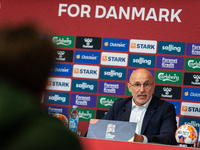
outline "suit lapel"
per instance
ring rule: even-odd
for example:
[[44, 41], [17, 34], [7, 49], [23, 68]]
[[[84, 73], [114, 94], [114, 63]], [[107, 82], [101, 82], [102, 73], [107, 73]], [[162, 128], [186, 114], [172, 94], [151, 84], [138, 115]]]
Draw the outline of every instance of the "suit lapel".
[[132, 105], [132, 98], [131, 96], [131, 100], [127, 102], [124, 108], [127, 110], [121, 115], [121, 119], [119, 120], [124, 121], [129, 121], [131, 111]]
[[143, 134], [150, 120], [153, 115], [157, 110], [158, 105], [157, 102], [156, 98], [153, 96], [151, 101], [148, 107], [143, 120], [143, 126], [142, 124], [141, 134]]

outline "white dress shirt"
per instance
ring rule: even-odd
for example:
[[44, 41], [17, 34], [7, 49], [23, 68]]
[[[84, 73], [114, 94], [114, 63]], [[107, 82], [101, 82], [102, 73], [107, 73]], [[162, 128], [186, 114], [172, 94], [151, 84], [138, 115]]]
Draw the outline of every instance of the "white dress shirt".
[[[152, 96], [149, 101], [143, 105], [141, 106], [137, 106], [134, 102], [132, 98], [132, 108], [129, 120], [129, 122], [135, 122], [137, 123], [136, 130], [135, 132], [139, 135], [141, 135], [141, 130], [142, 126], [145, 113], [147, 109], [152, 98]], [[142, 142], [147, 143], [148, 141], [148, 140], [146, 136], [142, 135], [144, 137], [144, 141]]]

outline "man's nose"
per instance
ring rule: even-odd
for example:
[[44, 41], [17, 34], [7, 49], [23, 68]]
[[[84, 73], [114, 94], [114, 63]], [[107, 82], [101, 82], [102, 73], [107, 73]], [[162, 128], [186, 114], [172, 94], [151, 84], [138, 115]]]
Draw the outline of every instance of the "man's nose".
[[146, 91], [145, 90], [144, 85], [142, 83], [140, 87], [140, 92]]

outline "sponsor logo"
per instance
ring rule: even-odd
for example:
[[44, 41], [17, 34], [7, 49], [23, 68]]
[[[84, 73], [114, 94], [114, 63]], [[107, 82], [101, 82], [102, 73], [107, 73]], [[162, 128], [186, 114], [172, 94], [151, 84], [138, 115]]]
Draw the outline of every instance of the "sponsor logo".
[[163, 87], [163, 92], [164, 90], [165, 94], [161, 94], [162, 97], [165, 97], [172, 98], [172, 95], [169, 93], [173, 90], [171, 89], [173, 88]]
[[95, 89], [94, 88], [94, 85], [87, 84], [86, 82], [82, 82], [82, 84], [76, 84], [76, 88], [87, 89], [87, 88], [91, 90]]
[[196, 86], [200, 86], [200, 74], [194, 73], [184, 73], [184, 85], [191, 85]]
[[157, 59], [157, 68], [172, 69], [183, 70], [184, 58], [180, 57], [172, 57], [158, 56]]
[[188, 66], [194, 69], [196, 68], [200, 68], [200, 60], [198, 63], [196, 60], [196, 62], [193, 60], [189, 60], [188, 62]]
[[71, 79], [67, 78], [57, 78], [52, 77], [48, 78], [48, 80], [46, 88], [48, 90], [55, 90], [66, 91], [70, 91], [71, 87]]
[[57, 47], [72, 48], [74, 48], [74, 41], [75, 37], [73, 36], [67, 36], [55, 35], [51, 35], [51, 39], [54, 45]]
[[66, 76], [71, 77], [72, 73], [72, 65], [70, 64], [54, 64], [54, 65], [51, 71], [51, 75], [54, 76]]
[[177, 116], [179, 114], [180, 110], [180, 102], [171, 101], [167, 101], [173, 104], [175, 108], [176, 114]]
[[71, 96], [71, 105], [83, 106], [88, 107], [95, 107], [96, 105], [96, 95], [92, 95], [80, 94], [76, 94], [72, 93]]
[[195, 56], [200, 56], [200, 43], [187, 43], [186, 55]]
[[200, 112], [200, 104], [198, 103], [194, 103], [182, 102], [181, 109], [181, 115], [196, 116], [198, 116], [199, 118]]
[[162, 50], [173, 51], [174, 50], [178, 52], [182, 51], [181, 50], [181, 47], [176, 47], [173, 45], [169, 44], [169, 46], [162, 46]]
[[97, 89], [98, 81], [89, 80], [85, 80], [73, 79], [72, 86], [72, 91], [87, 92], [96, 93], [97, 91]]
[[130, 52], [146, 53], [150, 53], [155, 54], [157, 50], [157, 41], [149, 40], [141, 40], [131, 39], [130, 42], [130, 46], [129, 48]]
[[58, 97], [60, 96], [55, 94], [54, 96], [49, 96], [49, 100], [56, 101], [60, 101], [65, 102], [66, 100], [66, 98], [64, 97]]
[[115, 124], [108, 124], [107, 126], [107, 130], [105, 136], [106, 139], [111, 139], [116, 138], [114, 137], [116, 136], [111, 133], [115, 133]]
[[174, 84], [176, 84], [181, 85], [182, 83], [182, 76], [183, 76], [182, 72], [177, 72], [161, 71], [156, 71], [156, 82], [159, 83]]
[[59, 56], [60, 57], [55, 59], [57, 60], [61, 60], [64, 61], [66, 59], [62, 57], [64, 56], [63, 55], [65, 54], [65, 51], [57, 51], [57, 53]]
[[191, 88], [183, 87], [183, 92], [182, 99], [185, 100], [200, 101], [200, 89], [198, 88]]
[[82, 51], [75, 51], [75, 55], [74, 62], [77, 63], [84, 63], [95, 64], [99, 64], [100, 62], [100, 52], [96, 52]]
[[57, 54], [55, 58], [55, 61], [69, 62], [73, 62], [73, 52], [74, 54], [73, 50], [57, 50], [57, 53], [55, 54]]
[[46, 105], [44, 107], [44, 112], [46, 112], [48, 114], [52, 115], [57, 113], [62, 114], [66, 116], [68, 116], [68, 108], [66, 107], [50, 106]]
[[180, 125], [186, 124], [187, 125], [191, 125], [196, 128], [197, 131], [199, 131], [200, 123], [200, 119], [194, 118], [189, 118], [181, 117], [180, 121]]
[[102, 52], [101, 59], [101, 64], [103, 65], [107, 65], [122, 66], [127, 66], [128, 54], [120, 53], [112, 53]]
[[181, 97], [181, 87], [165, 86], [156, 85], [154, 92], [154, 96], [155, 95], [162, 98], [173, 99], [180, 99]]
[[77, 36], [76, 39], [76, 48], [89, 49], [93, 49], [100, 50], [101, 48], [101, 38], [93, 37], [85, 37]]
[[83, 44], [83, 48], [93, 48], [93, 44], [92, 46], [91, 43], [93, 40], [92, 38], [84, 38], [84, 40], [86, 44]]
[[159, 41], [158, 44], [158, 53], [165, 54], [169, 54], [180, 55], [184, 55], [185, 49], [185, 43], [181, 42], [173, 42]]
[[99, 75], [99, 66], [94, 66], [78, 65], [74, 65], [73, 68], [73, 77], [88, 78], [98, 79]]
[[149, 59], [150, 60], [146, 59], [142, 58], [144, 57], [140, 57], [137, 59], [133, 59], [133, 63], [143, 64], [144, 62], [144, 64], [151, 65], [151, 60]]
[[[78, 108], [77, 111], [78, 109], [79, 119], [81, 121], [90, 121], [90, 119], [94, 119], [95, 115], [95, 110], [93, 109], [88, 109]], [[72, 108], [70, 108], [70, 113], [72, 110]]]
[[79, 117], [83, 119], [91, 119], [92, 115], [88, 110], [86, 113], [82, 111], [83, 112], [79, 111]]
[[122, 77], [122, 72], [116, 72], [115, 70], [111, 70], [109, 71], [104, 71], [104, 75], [106, 75], [111, 77], [116, 76], [120, 78]]
[[158, 79], [162, 80], [163, 81], [169, 81], [174, 82], [179, 81], [179, 77], [178, 76], [177, 77], [175, 73], [172, 77], [169, 73], [169, 75], [166, 74], [166, 75], [163, 73], [159, 73], [158, 75]]
[[143, 67], [154, 68], [155, 66], [155, 56], [145, 55], [140, 55], [130, 54], [129, 57], [129, 66], [138, 67]]
[[65, 38], [54, 37], [53, 36], [52, 41], [55, 45], [63, 45], [67, 46], [71, 44], [72, 42], [73, 41], [68, 39], [70, 38], [63, 39]]
[[198, 58], [186, 58], [185, 65], [185, 70], [198, 71], [200, 71], [200, 59]]
[[107, 38], [103, 38], [103, 45], [102, 49], [104, 50], [108, 50], [121, 51], [127, 52], [128, 51], [129, 41], [128, 39], [123, 39]]
[[108, 82], [100, 81], [99, 84], [99, 93], [111, 94], [124, 95], [125, 85], [125, 83], [113, 82]]
[[98, 96], [98, 100], [97, 107], [100, 108], [104, 108], [109, 109], [113, 104], [116, 99], [123, 98], [121, 97], [104, 96]]
[[108, 100], [105, 98], [101, 98], [100, 101], [101, 104], [105, 106], [112, 106], [114, 102], [115, 101], [109, 100]]
[[195, 75], [194, 73], [193, 77], [195, 80], [195, 82], [191, 82], [191, 84], [198, 85], [200, 85], [199, 78], [200, 80], [200, 75]]
[[100, 78], [100, 79], [104, 79], [117, 80], [124, 80], [125, 82], [126, 74], [126, 68], [117, 68], [105, 67], [101, 67]]
[[[107, 127], [107, 133], [111, 132], [115, 132], [115, 125], [113, 124], [108, 124]], [[106, 136], [108, 139], [107, 135]], [[109, 136], [110, 136], [110, 135], [109, 134]], [[114, 136], [115, 136], [115, 135], [114, 134]]]
[[187, 112], [188, 111], [188, 107], [186, 106], [182, 106], [182, 110], [183, 112]]
[[68, 105], [69, 103], [69, 93], [65, 93], [55, 92], [46, 92], [45, 95], [45, 103], [56, 104]]

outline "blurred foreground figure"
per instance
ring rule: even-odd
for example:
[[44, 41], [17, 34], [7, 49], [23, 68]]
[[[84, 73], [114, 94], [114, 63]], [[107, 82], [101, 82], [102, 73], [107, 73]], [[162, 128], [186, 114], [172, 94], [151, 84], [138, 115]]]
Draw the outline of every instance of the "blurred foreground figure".
[[15, 27], [9, 26], [0, 29], [0, 140], [0, 150], [15, 150], [48, 150], [52, 149], [57, 150], [71, 149], [76, 150], [80, 150], [81, 148], [77, 137], [69, 130], [56, 118], [41, 113], [40, 107], [40, 103], [43, 91], [45, 90], [46, 84], [55, 56], [55, 51], [49, 39], [40, 37], [38, 31], [33, 27], [28, 25]]

